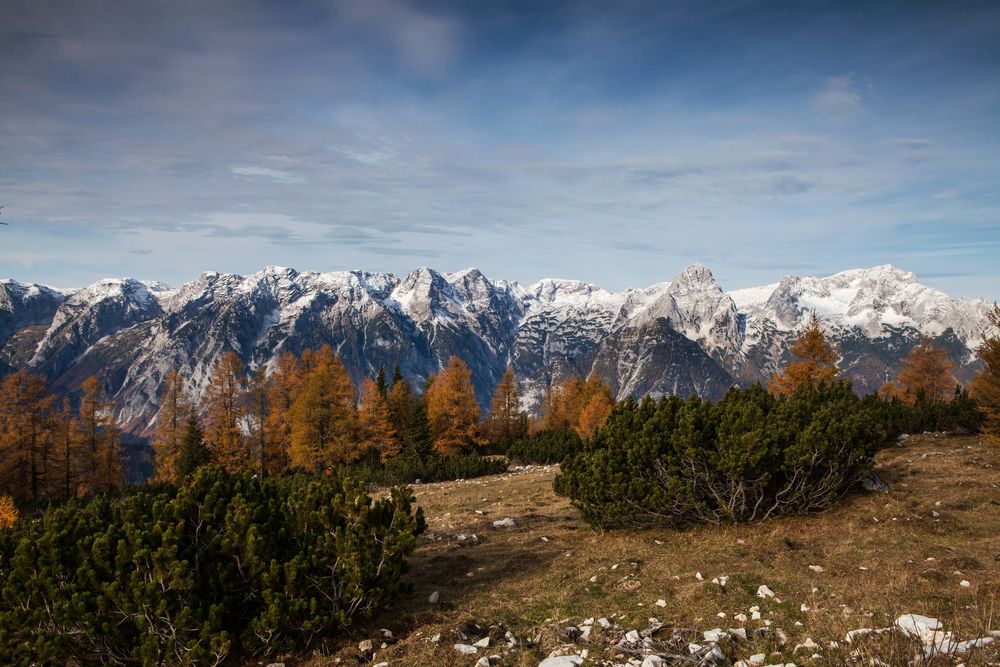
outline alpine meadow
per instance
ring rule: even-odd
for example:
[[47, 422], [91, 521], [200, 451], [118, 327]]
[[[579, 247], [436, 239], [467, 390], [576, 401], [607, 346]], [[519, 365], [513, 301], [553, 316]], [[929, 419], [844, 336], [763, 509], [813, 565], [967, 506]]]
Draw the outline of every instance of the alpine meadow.
[[13, 666], [282, 667], [984, 667], [1000, 664], [1000, 49], [1000, 5], [983, 0], [878, 3], [654, 0], [462, 3], [454, 0], [204, 0], [199, 2], [11, 0], [0, 5], [0, 598], [0, 664]]

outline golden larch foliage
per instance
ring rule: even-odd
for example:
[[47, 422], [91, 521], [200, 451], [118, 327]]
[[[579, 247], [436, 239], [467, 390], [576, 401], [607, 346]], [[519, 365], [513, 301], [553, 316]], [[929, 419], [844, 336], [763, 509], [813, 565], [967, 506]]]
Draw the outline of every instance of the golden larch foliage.
[[19, 517], [19, 512], [13, 498], [7, 494], [0, 497], [0, 529], [5, 529], [13, 527], [16, 523]]
[[903, 400], [913, 404], [921, 394], [927, 399], [933, 401], [949, 400], [953, 396], [957, 381], [952, 373], [953, 365], [948, 359], [946, 351], [929, 340], [922, 340], [912, 348], [907, 358], [903, 360], [903, 367], [898, 377], [897, 395]]
[[289, 455], [290, 464], [293, 468], [315, 471], [356, 460], [363, 454], [358, 444], [358, 422], [354, 387], [343, 363], [328, 345], [308, 355], [303, 354], [302, 359], [308, 358], [308, 363], [303, 365], [303, 375], [300, 390], [290, 410], [291, 432]]
[[604, 392], [594, 393], [581, 412], [575, 429], [581, 438], [590, 438], [605, 424], [613, 408], [613, 403]]
[[0, 387], [0, 489], [20, 498], [36, 501], [46, 493], [49, 482], [52, 448], [51, 426], [54, 397], [46, 390], [44, 377], [33, 375], [22, 369], [5, 378]]
[[988, 315], [991, 326], [978, 351], [983, 367], [970, 384], [970, 393], [977, 401], [985, 417], [984, 433], [992, 442], [1000, 444], [1000, 305], [996, 304]]
[[82, 384], [83, 393], [80, 400], [78, 428], [81, 435], [84, 461], [84, 477], [87, 487], [91, 489], [119, 486], [122, 481], [122, 466], [119, 434], [111, 410], [112, 404], [107, 398], [96, 377], [90, 376]]
[[[604, 412], [605, 405], [608, 411], [595, 427], [602, 426], [615, 402], [611, 389], [599, 376], [592, 374], [586, 381], [577, 376], [572, 376], [560, 383], [552, 385], [546, 395], [542, 410], [542, 416], [536, 427], [537, 430], [556, 430], [581, 432], [581, 427], [590, 433], [596, 430], [593, 426], [597, 417]], [[582, 415], [591, 403], [595, 403], [587, 417], [590, 423], [584, 427], [581, 421]]]
[[441, 455], [448, 456], [478, 447], [482, 442], [478, 432], [478, 425], [480, 412], [473, 388], [471, 369], [458, 357], [453, 355], [444, 369], [434, 378], [425, 395], [428, 421], [434, 450]]
[[399, 454], [401, 450], [401, 442], [399, 434], [392, 422], [387, 399], [376, 381], [369, 378], [362, 383], [359, 412], [359, 419], [363, 449], [371, 453], [373, 459], [384, 463], [389, 459]]
[[242, 361], [238, 355], [233, 352], [227, 352], [219, 359], [214, 368], [211, 380], [204, 399], [205, 427], [204, 441], [212, 452], [213, 460], [230, 472], [246, 472], [254, 469], [250, 448], [242, 431], [241, 421], [246, 414], [240, 400], [244, 389], [245, 378]]
[[784, 369], [769, 381], [769, 388], [773, 394], [788, 396], [793, 394], [801, 387], [814, 385], [835, 380], [838, 374], [836, 363], [838, 355], [837, 349], [826, 339], [817, 316], [815, 313], [811, 316], [810, 321], [792, 347], [793, 360], [786, 365]]
[[72, 498], [79, 494], [82, 479], [84, 455], [83, 441], [79, 423], [76, 416], [73, 412], [68, 398], [64, 398], [61, 410], [55, 416], [53, 431], [53, 445], [54, 477], [51, 486], [54, 495], [63, 498]]
[[166, 375], [162, 384], [160, 410], [157, 416], [156, 429], [152, 442], [155, 455], [155, 467], [154, 482], [176, 482], [176, 466], [188, 416], [192, 408], [189, 400], [185, 393], [181, 376], [177, 370], [171, 369]]
[[291, 409], [299, 393], [301, 381], [301, 375], [298, 357], [287, 352], [280, 355], [268, 381], [267, 390], [268, 413], [265, 422], [265, 430], [263, 462], [264, 474], [269, 475], [277, 475], [287, 471], [289, 464], [289, 452], [291, 444]]

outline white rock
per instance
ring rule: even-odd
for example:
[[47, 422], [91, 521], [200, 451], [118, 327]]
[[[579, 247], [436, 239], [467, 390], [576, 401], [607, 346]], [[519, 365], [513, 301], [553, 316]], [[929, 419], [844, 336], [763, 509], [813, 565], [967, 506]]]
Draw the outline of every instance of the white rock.
[[596, 583], [598, 581], [598, 577], [599, 576], [595, 575], [588, 580], [592, 583]]
[[752, 611], [751, 614], [751, 620], [759, 620], [761, 619], [761, 615], [759, 611]]
[[453, 646], [454, 650], [459, 653], [465, 655], [474, 655], [478, 652], [477, 648], [471, 645], [459, 643]]
[[606, 618], [602, 617], [597, 619], [597, 624], [601, 626], [604, 631], [612, 627], [612, 623]]
[[755, 667], [760, 666], [765, 664], [766, 658], [766, 654], [762, 653], [758, 653], [750, 656], [747, 660], [749, 664]]
[[631, 630], [626, 633], [624, 637], [625, 641], [632, 643], [639, 642], [641, 639], [639, 632], [635, 630]]
[[699, 570], [697, 573], [696, 571], [695, 577], [698, 581], [702, 581], [703, 580], [703, 576]]
[[906, 614], [896, 619], [895, 626], [905, 634], [912, 638], [918, 639], [923, 642], [932, 641], [934, 638], [934, 632], [942, 630], [942, 625], [938, 619], [916, 614]]
[[972, 585], [971, 584], [968, 580], [964, 580], [960, 581], [959, 585], [964, 588], [968, 588]]
[[732, 636], [736, 637], [744, 641], [748, 640], [747, 639], [747, 634], [746, 629], [741, 627], [742, 628], [730, 628], [728, 632]]
[[478, 648], [488, 648], [490, 645], [490, 638], [487, 636], [472, 644]]
[[544, 659], [538, 665], [538, 667], [579, 667], [583, 664], [584, 658], [579, 655], [570, 655], [568, 656], [555, 656]]
[[821, 566], [817, 565], [808, 565], [809, 569], [814, 572], [819, 573], [823, 572], [824, 570], [825, 569]]
[[810, 608], [804, 603], [803, 602], [800, 606], [800, 611], [802, 612], [806, 612], [810, 611]]
[[666, 607], [666, 601], [662, 599], [658, 599], [654, 604], [658, 607]]
[[716, 628], [711, 630], [705, 631], [703, 633], [704, 639], [709, 642], [718, 642], [724, 638], [728, 637], [728, 633], [720, 628]]
[[433, 604], [437, 604], [439, 601], [440, 595], [438, 591], [433, 591], [428, 598], [428, 603]]
[[793, 650], [793, 654], [797, 652], [802, 649], [813, 651], [821, 647], [810, 638], [808, 638], [803, 642], [796, 645]]
[[514, 527], [518, 524], [510, 517], [505, 518], [500, 520], [493, 521], [493, 528], [507, 528]]
[[766, 585], [760, 585], [757, 591], [757, 596], [763, 599], [775, 596], [774, 592]]
[[657, 655], [648, 655], [642, 662], [640, 667], [667, 667], [668, 663], [665, 659]]
[[741, 613], [734, 615], [734, 620], [738, 621], [736, 622], [744, 623], [748, 620], [746, 615], [742, 613]]

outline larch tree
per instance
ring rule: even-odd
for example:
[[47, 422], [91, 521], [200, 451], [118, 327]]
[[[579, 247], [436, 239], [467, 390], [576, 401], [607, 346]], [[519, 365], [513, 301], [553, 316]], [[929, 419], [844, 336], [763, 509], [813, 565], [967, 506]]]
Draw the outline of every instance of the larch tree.
[[171, 369], [165, 376], [161, 392], [160, 410], [157, 416], [156, 429], [152, 443], [155, 455], [155, 469], [154, 482], [176, 482], [176, 465], [182, 439], [185, 431], [187, 418], [193, 408], [184, 390], [182, 377], [177, 370]]
[[970, 393], [976, 400], [985, 417], [984, 432], [989, 439], [995, 443], [1000, 444], [1000, 305], [996, 304], [988, 315], [992, 331], [988, 331], [978, 350], [978, 354], [983, 365], [982, 369], [974, 378], [970, 386]]
[[45, 377], [33, 375], [22, 369], [5, 378], [0, 387], [0, 488], [17, 498], [30, 500], [36, 502], [46, 494], [52, 448], [51, 427], [54, 398], [45, 388]]
[[291, 408], [291, 439], [289, 455], [291, 467], [299, 469], [315, 471], [356, 460], [362, 455], [358, 443], [358, 421], [353, 384], [342, 361], [327, 345], [310, 355], [310, 366], [303, 378], [300, 392]]
[[599, 429], [603, 427], [611, 413], [614, 405], [609, 392], [598, 391], [593, 393], [579, 415], [575, 430], [580, 437], [585, 439], [593, 436]]
[[293, 354], [286, 352], [279, 356], [268, 382], [267, 391], [268, 413], [265, 421], [266, 429], [265, 445], [263, 463], [265, 475], [279, 475], [286, 471], [289, 465], [289, 452], [291, 444], [291, 409], [299, 393], [301, 384], [301, 375], [298, 358]]
[[376, 380], [367, 379], [362, 383], [359, 411], [359, 421], [363, 448], [369, 453], [374, 461], [383, 463], [400, 453], [401, 449], [400, 435], [393, 424], [387, 400]]
[[898, 395], [905, 401], [912, 404], [922, 397], [927, 400], [935, 402], [949, 400], [953, 395], [958, 382], [952, 373], [953, 365], [949, 360], [944, 349], [925, 339], [912, 348], [907, 358], [903, 360], [903, 367], [898, 377]]
[[569, 431], [574, 429], [578, 421], [580, 413], [583, 407], [581, 399], [584, 392], [585, 381], [579, 376], [570, 376], [559, 382], [550, 385], [543, 401], [541, 418], [537, 425], [536, 430]]
[[64, 398], [61, 410], [55, 416], [53, 434], [53, 454], [54, 468], [58, 478], [53, 480], [53, 488], [57, 496], [66, 499], [75, 497], [79, 491], [82, 475], [81, 466], [85, 460], [83, 442], [78, 421], [68, 398]]
[[473, 388], [471, 370], [459, 357], [453, 356], [445, 367], [432, 382], [425, 395], [427, 414], [434, 449], [439, 455], [448, 456], [478, 447], [481, 443], [478, 431], [479, 414], [480, 412]]
[[245, 472], [254, 470], [253, 462], [248, 441], [244, 436], [241, 425], [245, 412], [241, 399], [243, 393], [245, 378], [242, 361], [238, 355], [233, 352], [227, 352], [216, 363], [204, 401], [205, 423], [204, 441], [212, 451], [213, 460], [230, 472]]
[[510, 442], [526, 435], [528, 425], [527, 414], [520, 409], [520, 399], [515, 376], [512, 369], [508, 368], [505, 372], [495, 390], [492, 398], [491, 407], [483, 426], [484, 433], [490, 441], [500, 443]]
[[801, 387], [814, 385], [835, 380], [839, 372], [836, 364], [838, 356], [837, 350], [825, 337], [818, 316], [813, 313], [808, 324], [791, 348], [793, 358], [780, 373], [776, 374], [769, 382], [770, 391], [776, 395], [791, 396]]
[[91, 375], [82, 384], [83, 393], [80, 400], [78, 426], [83, 447], [85, 477], [89, 487], [93, 489], [108, 488], [119, 486], [122, 481], [122, 469], [120, 439], [111, 409], [113, 405], [107, 398], [97, 378]]

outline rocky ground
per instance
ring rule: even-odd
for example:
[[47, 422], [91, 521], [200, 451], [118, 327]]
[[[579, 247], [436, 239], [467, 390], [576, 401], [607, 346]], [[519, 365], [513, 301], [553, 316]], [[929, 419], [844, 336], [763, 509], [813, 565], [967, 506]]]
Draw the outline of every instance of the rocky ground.
[[926, 434], [912, 437], [878, 454], [878, 472], [889, 491], [859, 492], [825, 515], [775, 520], [756, 525], [597, 533], [584, 524], [567, 500], [552, 493], [553, 467], [535, 467], [481, 479], [415, 486], [416, 495], [428, 518], [428, 529], [412, 559], [412, 593], [349, 639], [285, 661], [287, 665], [503, 665], [516, 666], [737, 664], [742, 665], [1000, 665], [1000, 608], [1000, 451], [975, 437]]

